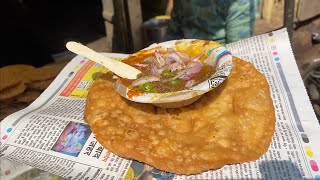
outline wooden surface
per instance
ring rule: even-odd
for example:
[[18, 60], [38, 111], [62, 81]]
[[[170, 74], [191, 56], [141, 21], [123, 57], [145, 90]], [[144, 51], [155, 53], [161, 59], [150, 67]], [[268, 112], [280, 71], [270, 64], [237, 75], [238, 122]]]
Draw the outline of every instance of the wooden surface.
[[297, 0], [299, 1], [297, 10], [297, 14], [296, 16], [299, 21], [303, 21], [313, 17], [320, 14], [320, 0]]
[[[158, 15], [170, 15], [173, 4], [173, 0], [142, 1], [140, 0], [102, 0], [103, 10], [103, 15], [106, 32], [108, 52], [113, 52], [132, 53], [144, 48], [143, 41], [143, 33], [142, 29], [143, 21]], [[151, 15], [152, 16], [146, 19], [146, 17]], [[156, 12], [152, 12], [152, 10], [156, 10]]]
[[143, 48], [142, 35], [142, 24], [143, 22], [142, 17], [142, 13], [140, 0], [127, 0], [128, 5], [129, 21], [130, 21], [131, 35], [133, 43], [133, 50], [136, 51], [137, 51]]
[[273, 0], [263, 0], [262, 3], [262, 18], [266, 20], [266, 21], [270, 23], [272, 19], [272, 12], [274, 4], [275, 1]]
[[103, 11], [102, 13], [104, 20], [105, 27], [106, 33], [106, 38], [107, 36], [106, 43], [107, 44], [106, 51], [108, 52], [112, 52], [112, 43], [114, 27], [113, 26], [112, 19], [114, 15], [114, 7], [113, 0], [102, 0]]

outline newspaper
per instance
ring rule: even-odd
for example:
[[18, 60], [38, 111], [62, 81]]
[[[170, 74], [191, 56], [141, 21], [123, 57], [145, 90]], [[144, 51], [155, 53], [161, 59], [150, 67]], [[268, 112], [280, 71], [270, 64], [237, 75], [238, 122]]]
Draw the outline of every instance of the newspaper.
[[[5, 118], [1, 123], [0, 151], [1, 161], [1, 179], [8, 179], [21, 172], [33, 167], [70, 179], [176, 179], [320, 179], [320, 140], [320, 128], [305, 89], [294, 58], [286, 29], [280, 30], [226, 45], [233, 55], [238, 56], [254, 64], [256, 68], [266, 76], [269, 82], [276, 113], [276, 130], [268, 151], [258, 160], [245, 163], [224, 166], [220, 169], [190, 176], [184, 176], [163, 172], [142, 163], [122, 158], [104, 149], [95, 138], [88, 125], [84, 123], [83, 116], [86, 95], [91, 84], [100, 74], [108, 71], [104, 67], [80, 56], [75, 57], [62, 71], [59, 75], [41, 96], [26, 108]], [[104, 55], [119, 60], [128, 56], [124, 54], [105, 53]], [[24, 166], [10, 170], [9, 160]]]

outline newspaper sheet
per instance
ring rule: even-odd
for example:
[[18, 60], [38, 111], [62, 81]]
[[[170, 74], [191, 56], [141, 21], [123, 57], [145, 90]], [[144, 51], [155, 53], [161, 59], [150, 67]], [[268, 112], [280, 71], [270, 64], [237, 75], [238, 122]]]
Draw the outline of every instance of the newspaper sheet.
[[[122, 158], [104, 149], [95, 138], [88, 125], [84, 123], [83, 116], [86, 95], [91, 84], [100, 74], [108, 71], [104, 67], [80, 56], [75, 57], [62, 71], [54, 81], [40, 97], [28, 107], [9, 116], [1, 122], [0, 152], [1, 160], [1, 179], [8, 179], [33, 167], [70, 179], [144, 179], [148, 178], [161, 179], [320, 179], [320, 145], [319, 141], [320, 133], [320, 128], [305, 89], [294, 58], [286, 29], [280, 30], [257, 36], [226, 45], [233, 55], [238, 56], [254, 64], [256, 68], [266, 76], [269, 82], [276, 113], [276, 130], [271, 144], [268, 151], [259, 159], [255, 161], [233, 165], [228, 165], [214, 171], [209, 171], [196, 175], [184, 176], [163, 172], [142, 163]], [[107, 56], [119, 60], [128, 56], [124, 54], [103, 53]], [[10, 166], [10, 161], [21, 164]]]

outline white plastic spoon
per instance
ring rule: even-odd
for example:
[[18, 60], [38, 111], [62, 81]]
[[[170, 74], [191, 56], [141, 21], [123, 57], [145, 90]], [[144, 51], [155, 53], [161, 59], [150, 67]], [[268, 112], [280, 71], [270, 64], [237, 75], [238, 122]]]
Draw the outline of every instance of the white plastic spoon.
[[66, 48], [70, 51], [79, 55], [81, 55], [104, 66], [117, 75], [123, 78], [132, 79], [137, 79], [137, 75], [142, 72], [141, 71], [133, 67], [119, 61], [114, 60], [110, 58], [104, 56], [81, 44], [76, 42], [71, 41], [66, 44]]

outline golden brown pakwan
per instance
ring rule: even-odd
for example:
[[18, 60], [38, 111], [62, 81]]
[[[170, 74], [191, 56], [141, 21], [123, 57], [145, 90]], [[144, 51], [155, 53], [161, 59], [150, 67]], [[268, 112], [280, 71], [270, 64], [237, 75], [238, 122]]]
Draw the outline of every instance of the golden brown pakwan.
[[149, 104], [144, 104], [132, 102], [123, 98], [115, 92], [111, 77], [106, 74], [95, 81], [90, 90], [87, 98], [85, 112], [85, 120], [91, 127], [98, 141], [108, 150], [122, 157], [134, 159], [148, 164], [161, 170], [178, 174], [194, 174], [216, 169], [228, 164], [233, 164], [256, 160], [267, 151], [273, 135], [275, 126], [275, 113], [267, 81], [265, 77], [255, 69], [253, 65], [234, 57], [234, 67], [226, 81], [218, 87], [205, 95], [191, 105], [176, 109], [162, 109]]

